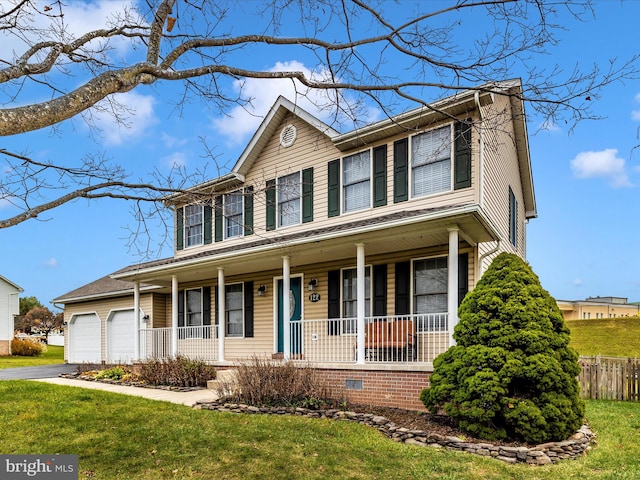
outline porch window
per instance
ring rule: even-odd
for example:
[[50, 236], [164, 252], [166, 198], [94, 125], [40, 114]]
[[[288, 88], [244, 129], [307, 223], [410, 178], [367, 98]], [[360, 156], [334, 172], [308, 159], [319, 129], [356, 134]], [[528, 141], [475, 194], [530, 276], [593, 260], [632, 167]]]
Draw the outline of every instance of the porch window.
[[412, 197], [419, 197], [451, 190], [451, 157], [452, 153], [451, 130], [450, 125], [413, 136], [411, 142], [411, 153]]
[[244, 232], [243, 213], [243, 194], [239, 192], [224, 195], [224, 211], [225, 233], [225, 238], [229, 238], [241, 236]]
[[225, 310], [226, 332], [226, 337], [243, 337], [244, 333], [243, 329], [244, 319], [243, 304], [244, 306], [243, 283], [235, 284], [226, 285]]
[[[342, 271], [342, 306], [343, 328], [342, 332], [345, 334], [353, 334], [357, 333], [357, 268], [347, 269]], [[370, 285], [371, 275], [371, 271], [370, 267], [365, 267], [365, 317], [371, 316], [371, 289]]]
[[447, 329], [446, 320], [446, 315], [448, 308], [448, 276], [447, 257], [439, 257], [414, 261], [413, 309], [415, 314], [428, 314], [418, 318], [418, 331], [441, 331]]
[[202, 205], [187, 205], [184, 210], [184, 230], [185, 246], [189, 247], [203, 244], [203, 209]]
[[202, 289], [198, 288], [199, 289], [193, 289], [185, 290], [185, 303], [186, 307], [185, 312], [185, 326], [189, 327], [196, 326], [203, 326], [202, 319], [203, 306], [202, 299]]
[[278, 178], [277, 184], [278, 204], [278, 227], [284, 227], [299, 224], [301, 216], [301, 190], [300, 171], [286, 176]]
[[369, 208], [371, 204], [371, 170], [370, 151], [368, 150], [344, 158], [342, 163], [343, 169], [343, 191], [344, 195], [343, 206], [343, 212], [349, 212]]

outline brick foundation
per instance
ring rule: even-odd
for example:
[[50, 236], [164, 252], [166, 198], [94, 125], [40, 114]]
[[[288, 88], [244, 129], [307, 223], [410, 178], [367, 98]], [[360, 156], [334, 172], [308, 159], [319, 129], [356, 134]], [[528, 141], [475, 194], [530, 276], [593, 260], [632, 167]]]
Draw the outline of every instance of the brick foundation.
[[10, 341], [8, 340], [0, 340], [0, 356], [3, 356], [10, 355]]
[[344, 396], [349, 402], [371, 405], [384, 406], [415, 410], [425, 411], [425, 408], [419, 398], [421, 391], [429, 385], [430, 372], [402, 371], [358, 370], [324, 369], [318, 368], [317, 372], [332, 390], [334, 396]]

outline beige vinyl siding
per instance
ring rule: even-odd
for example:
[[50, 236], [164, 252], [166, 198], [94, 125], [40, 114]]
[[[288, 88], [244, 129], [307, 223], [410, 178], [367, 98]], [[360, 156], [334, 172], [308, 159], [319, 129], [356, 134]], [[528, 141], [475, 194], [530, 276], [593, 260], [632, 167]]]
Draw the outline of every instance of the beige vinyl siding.
[[[444, 125], [452, 125], [451, 121], [435, 124], [415, 132], [406, 132], [365, 147], [342, 152], [335, 148], [329, 138], [297, 117], [291, 115], [285, 118], [252, 166], [245, 178], [245, 186], [254, 186], [254, 235], [228, 239], [208, 245], [187, 248], [175, 252], [175, 258], [221, 247], [227, 247], [244, 243], [259, 238], [271, 237], [360, 220], [403, 211], [447, 207], [477, 203], [478, 193], [478, 148], [476, 138], [478, 132], [472, 131], [472, 186], [468, 188], [453, 190], [449, 191], [397, 203], [393, 202], [394, 176], [393, 142]], [[387, 205], [383, 207], [373, 207], [347, 213], [334, 217], [328, 217], [328, 162], [368, 149], [372, 149], [383, 144], [387, 144]], [[302, 223], [266, 232], [266, 199], [265, 195], [266, 181], [306, 169], [313, 166], [314, 184], [313, 192], [314, 204], [314, 220], [310, 223]], [[291, 123], [297, 128], [297, 139], [293, 145], [286, 148], [281, 146], [279, 142], [280, 130]]]
[[[494, 256], [503, 251], [515, 253], [525, 258], [526, 250], [525, 240], [526, 234], [526, 226], [523, 194], [516, 149], [514, 141], [515, 137], [512, 120], [509, 115], [510, 109], [508, 97], [497, 96], [494, 104], [485, 108], [483, 133], [484, 143], [484, 197], [482, 201], [483, 208], [487, 215], [498, 230], [501, 239], [497, 253], [485, 257], [482, 267], [483, 272]], [[509, 186], [512, 190], [518, 203], [517, 247], [512, 246], [509, 234]], [[481, 257], [496, 247], [496, 242], [480, 245], [479, 250]]]

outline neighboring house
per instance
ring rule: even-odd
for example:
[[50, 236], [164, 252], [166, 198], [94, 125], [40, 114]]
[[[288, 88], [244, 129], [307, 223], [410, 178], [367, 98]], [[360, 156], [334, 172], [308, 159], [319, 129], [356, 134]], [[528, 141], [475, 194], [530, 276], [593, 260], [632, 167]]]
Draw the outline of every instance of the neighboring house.
[[525, 256], [525, 224], [536, 212], [525, 118], [519, 81], [507, 81], [476, 91], [465, 91], [437, 103], [433, 108], [421, 108], [341, 134], [284, 98], [278, 99], [230, 172], [166, 200], [175, 215], [175, 256], [126, 268], [55, 300], [65, 306], [67, 361], [113, 361], [188, 355], [225, 368], [256, 355], [311, 362], [336, 390], [345, 390], [351, 400], [420, 409], [419, 392], [428, 382], [433, 359], [451, 345], [459, 302], [475, 284], [493, 257], [504, 250]]
[[14, 336], [14, 318], [19, 315], [19, 295], [23, 292], [22, 288], [0, 275], [0, 355], [11, 355], [11, 341]]
[[623, 297], [589, 297], [584, 300], [557, 300], [558, 306], [562, 312], [565, 320], [590, 319], [640, 316], [640, 305], [636, 303], [628, 303], [628, 299]]

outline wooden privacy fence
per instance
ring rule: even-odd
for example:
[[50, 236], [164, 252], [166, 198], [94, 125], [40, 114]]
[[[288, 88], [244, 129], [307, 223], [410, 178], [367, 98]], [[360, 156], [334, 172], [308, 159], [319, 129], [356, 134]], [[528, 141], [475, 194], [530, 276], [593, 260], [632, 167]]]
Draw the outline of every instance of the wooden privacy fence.
[[581, 356], [579, 360], [582, 370], [578, 378], [581, 389], [581, 397], [587, 399], [617, 400], [628, 401], [640, 401], [640, 359], [596, 356]]

